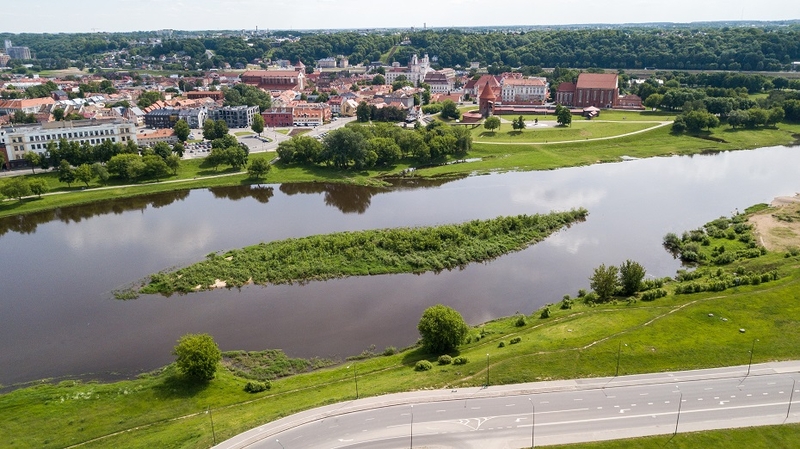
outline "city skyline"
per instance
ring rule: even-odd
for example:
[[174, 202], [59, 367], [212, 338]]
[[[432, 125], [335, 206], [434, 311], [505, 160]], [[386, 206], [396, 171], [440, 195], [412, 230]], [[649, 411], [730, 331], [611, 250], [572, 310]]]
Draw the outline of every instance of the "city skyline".
[[[444, 0], [437, 2], [410, 0], [401, 3], [393, 10], [359, 0], [308, 0], [300, 10], [294, 2], [279, 0], [267, 2], [256, 0], [195, 0], [191, 2], [159, 0], [83, 0], [80, 8], [64, 9], [63, 3], [52, 0], [40, 0], [35, 8], [6, 9], [0, 31], [14, 33], [57, 33], [147, 31], [164, 29], [187, 30], [212, 30], [267, 29], [272, 30], [341, 29], [450, 27], [598, 24], [628, 24], [662, 22], [680, 23], [747, 20], [752, 21], [775, 21], [800, 19], [800, 3], [786, 0], [767, 0], [757, 3], [741, 1], [736, 2], [675, 0], [667, 4], [643, 0], [598, 0], [591, 2], [584, 0], [566, 0], [556, 3], [524, 3], [508, 8], [477, 0]], [[58, 11], [58, 14], [40, 14], [41, 10]]]

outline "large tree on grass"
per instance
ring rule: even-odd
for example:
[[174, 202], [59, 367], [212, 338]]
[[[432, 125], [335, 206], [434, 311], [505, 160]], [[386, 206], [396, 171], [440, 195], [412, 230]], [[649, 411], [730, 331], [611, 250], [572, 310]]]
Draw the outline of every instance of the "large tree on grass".
[[500, 120], [498, 117], [492, 116], [493, 117], [488, 117], [484, 122], [484, 128], [490, 131], [490, 132], [494, 132], [494, 130], [499, 128], [501, 124]]
[[221, 359], [221, 351], [211, 336], [207, 334], [188, 334], [181, 337], [172, 352], [176, 357], [176, 365], [181, 372], [185, 375], [200, 380], [210, 380], [214, 378], [216, 372], [217, 366]]
[[252, 160], [248, 168], [248, 172], [249, 176], [256, 178], [260, 182], [261, 178], [265, 175], [271, 170], [271, 165], [266, 159], [260, 158]]
[[451, 351], [463, 342], [467, 334], [469, 329], [460, 313], [453, 309], [444, 305], [438, 304], [425, 310], [418, 324], [418, 330], [422, 338], [422, 344], [429, 351], [433, 353], [439, 354]]
[[265, 123], [264, 118], [260, 114], [256, 114], [255, 116], [254, 114], [253, 122], [250, 128], [260, 136], [263, 131], [264, 131]]
[[35, 169], [41, 162], [42, 156], [35, 152], [31, 151], [27, 151], [23, 156], [24, 160], [30, 164], [31, 168], [33, 174], [35, 174]]
[[607, 267], [603, 264], [594, 270], [593, 275], [589, 278], [590, 282], [590, 286], [595, 292], [597, 294], [600, 301], [607, 301], [615, 294], [618, 284], [618, 275], [619, 271], [617, 267], [612, 265]]
[[176, 136], [180, 142], [186, 142], [191, 132], [191, 130], [188, 124], [185, 120], [181, 119], [176, 122], [173, 128], [175, 132]]
[[646, 272], [645, 268], [641, 264], [627, 259], [619, 268], [619, 283], [621, 286], [624, 294], [628, 296], [632, 295], [640, 290], [642, 286], [642, 282], [645, 276]]

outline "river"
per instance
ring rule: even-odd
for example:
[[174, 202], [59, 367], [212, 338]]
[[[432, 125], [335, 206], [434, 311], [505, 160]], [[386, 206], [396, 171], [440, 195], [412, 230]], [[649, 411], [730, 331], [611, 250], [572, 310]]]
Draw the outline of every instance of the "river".
[[[0, 383], [7, 385], [43, 378], [82, 375], [106, 380], [134, 375], [170, 363], [175, 340], [187, 332], [211, 333], [223, 350], [282, 348], [291, 356], [347, 357], [370, 347], [406, 346], [417, 340], [416, 324], [424, 308], [439, 302], [454, 307], [472, 324], [519, 312], [528, 313], [588, 286], [588, 277], [598, 264], [618, 264], [629, 258], [644, 264], [650, 276], [672, 276], [681, 265], [660, 246], [666, 232], [678, 233], [748, 206], [800, 191], [800, 148], [774, 147], [756, 150], [687, 157], [654, 158], [549, 171], [493, 174], [446, 181], [404, 182], [393, 188], [372, 188], [318, 183], [206, 189], [153, 195], [0, 220], [0, 346]], [[587, 207], [589, 218], [529, 249], [490, 261], [436, 274], [372, 276], [288, 285], [222, 290], [167, 297], [147, 295], [131, 301], [112, 300], [112, 292], [157, 271], [198, 261], [208, 253], [279, 239], [348, 230], [442, 224], [514, 214], [562, 210]]]

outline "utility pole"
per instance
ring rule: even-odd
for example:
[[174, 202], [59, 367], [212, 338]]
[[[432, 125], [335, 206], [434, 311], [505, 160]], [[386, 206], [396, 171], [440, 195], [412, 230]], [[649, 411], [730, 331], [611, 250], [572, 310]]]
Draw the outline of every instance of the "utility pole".
[[212, 429], [212, 433], [213, 443], [215, 446], [216, 444], [215, 430], [213, 420], [213, 415], [211, 411], [210, 410], [210, 406], [207, 406], [207, 409], [206, 413], [209, 414]]
[[752, 348], [751, 348], [749, 361], [747, 373], [745, 377], [748, 377], [750, 373], [753, 358], [755, 343], [759, 341], [758, 339], [754, 339], [752, 344]]
[[535, 407], [532, 398], [528, 398], [530, 402], [532, 410], [531, 416], [532, 420], [531, 433], [531, 449], [535, 448]]
[[413, 449], [413, 403], [411, 406], [411, 417], [410, 436], [410, 448]]
[[787, 413], [786, 418], [784, 422], [789, 418], [791, 408], [793, 399], [793, 395], [795, 390], [796, 380], [793, 379], [793, 383], [792, 388], [790, 395], [789, 404], [787, 409]]
[[679, 405], [677, 417], [676, 422], [675, 430], [674, 432], [673, 437], [677, 434], [680, 416], [682, 405], [682, 393], [680, 393]]

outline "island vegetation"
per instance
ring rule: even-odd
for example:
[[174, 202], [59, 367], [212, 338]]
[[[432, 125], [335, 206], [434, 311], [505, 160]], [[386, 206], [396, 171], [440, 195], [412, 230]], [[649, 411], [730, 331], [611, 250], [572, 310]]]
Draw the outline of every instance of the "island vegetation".
[[486, 261], [528, 247], [564, 227], [585, 219], [588, 213], [584, 208], [567, 212], [501, 217], [488, 220], [475, 220], [456, 225], [343, 232], [263, 243], [237, 250], [209, 254], [206, 260], [171, 272], [164, 272], [151, 275], [148, 284], [140, 289], [141, 293], [185, 293], [217, 287], [240, 287], [250, 283], [261, 285], [322, 280], [340, 277], [397, 273], [417, 273], [462, 267], [470, 263]]

